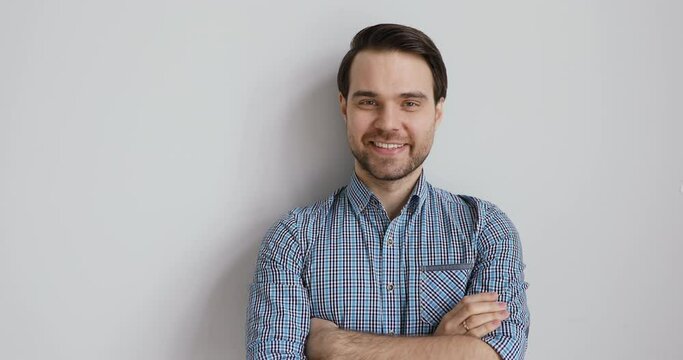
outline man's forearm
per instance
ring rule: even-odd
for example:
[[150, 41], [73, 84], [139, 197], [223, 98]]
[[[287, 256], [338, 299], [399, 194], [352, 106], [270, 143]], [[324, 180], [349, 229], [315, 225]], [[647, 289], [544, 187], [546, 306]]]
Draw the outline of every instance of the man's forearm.
[[327, 345], [322, 358], [339, 360], [352, 359], [422, 359], [426, 360], [449, 359], [487, 359], [496, 360], [500, 359], [497, 353], [487, 344], [481, 340], [470, 336], [453, 335], [437, 336], [387, 336], [340, 330], [336, 330], [328, 334]]

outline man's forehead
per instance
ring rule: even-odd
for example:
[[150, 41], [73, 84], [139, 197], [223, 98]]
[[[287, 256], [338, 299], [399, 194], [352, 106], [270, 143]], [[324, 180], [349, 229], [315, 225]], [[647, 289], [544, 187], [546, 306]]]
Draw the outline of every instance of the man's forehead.
[[363, 50], [357, 54], [351, 66], [350, 77], [350, 95], [357, 91], [371, 92], [378, 96], [400, 96], [405, 97], [406, 94], [421, 94], [431, 98], [433, 90], [433, 79], [431, 70], [423, 57], [415, 54], [392, 50]]

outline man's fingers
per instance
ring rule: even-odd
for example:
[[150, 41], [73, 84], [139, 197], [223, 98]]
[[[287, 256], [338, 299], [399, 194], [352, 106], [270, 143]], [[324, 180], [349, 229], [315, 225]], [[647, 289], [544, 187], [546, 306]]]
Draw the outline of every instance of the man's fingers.
[[[498, 294], [494, 292], [488, 292], [486, 293], [480, 293], [466, 296], [462, 298], [456, 306], [445, 315], [446, 318], [451, 318], [456, 317], [461, 321], [471, 315], [476, 314], [476, 312], [479, 308], [474, 305], [480, 303], [488, 303], [495, 302], [498, 298]], [[470, 311], [465, 310], [466, 316], [456, 316], [456, 314], [463, 314], [463, 308], [470, 308]]]
[[494, 312], [471, 316], [465, 320], [469, 328], [472, 329], [479, 327], [485, 324], [493, 321], [498, 320], [502, 321], [506, 319], [510, 316], [509, 312], [505, 310], [501, 310], [503, 311], [498, 311]]
[[484, 302], [473, 302], [465, 304], [459, 304], [455, 307], [450, 316], [450, 321], [455, 321], [453, 322], [459, 323], [468, 318], [472, 316], [477, 315], [488, 313], [493, 313], [507, 309], [506, 308], [506, 304], [502, 302], [492, 301], [488, 301]]
[[498, 299], [498, 294], [495, 292], [484, 292], [486, 293], [481, 293], [469, 295], [462, 298], [459, 303], [461, 304], [465, 304], [486, 301], [494, 301]]
[[[466, 333], [466, 330], [462, 323], [465, 320], [473, 316], [491, 313], [495, 313], [506, 309], [506, 304], [502, 302], [497, 302], [498, 294], [493, 291], [488, 293], [481, 293], [470, 295], [463, 297], [459, 303], [441, 319], [439, 325], [435, 331], [434, 335], [461, 335]], [[468, 328], [474, 328], [475, 326], [471, 325], [468, 320]], [[483, 320], [479, 320], [476, 325], [481, 325]]]
[[479, 338], [481, 338], [497, 329], [503, 323], [499, 320], [493, 320], [495, 321], [488, 322], [480, 326], [475, 328], [471, 328], [466, 334], [467, 335]]

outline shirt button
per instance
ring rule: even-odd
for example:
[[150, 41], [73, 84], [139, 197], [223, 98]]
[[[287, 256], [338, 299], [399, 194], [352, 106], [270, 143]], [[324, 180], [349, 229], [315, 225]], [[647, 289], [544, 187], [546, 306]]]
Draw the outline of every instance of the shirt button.
[[394, 335], [395, 334], [394, 330], [390, 330], [387, 332], [391, 335]]
[[393, 283], [388, 283], [386, 287], [389, 292], [393, 291], [394, 287]]
[[393, 246], [394, 242], [393, 238], [391, 237], [389, 237], [387, 241], [387, 243], [389, 247]]

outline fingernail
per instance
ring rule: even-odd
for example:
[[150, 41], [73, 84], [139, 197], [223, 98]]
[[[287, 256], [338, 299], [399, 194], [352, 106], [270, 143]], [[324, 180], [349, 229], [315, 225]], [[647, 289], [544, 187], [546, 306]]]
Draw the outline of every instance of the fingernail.
[[498, 306], [502, 309], [505, 309], [507, 304], [504, 302], [498, 302]]

